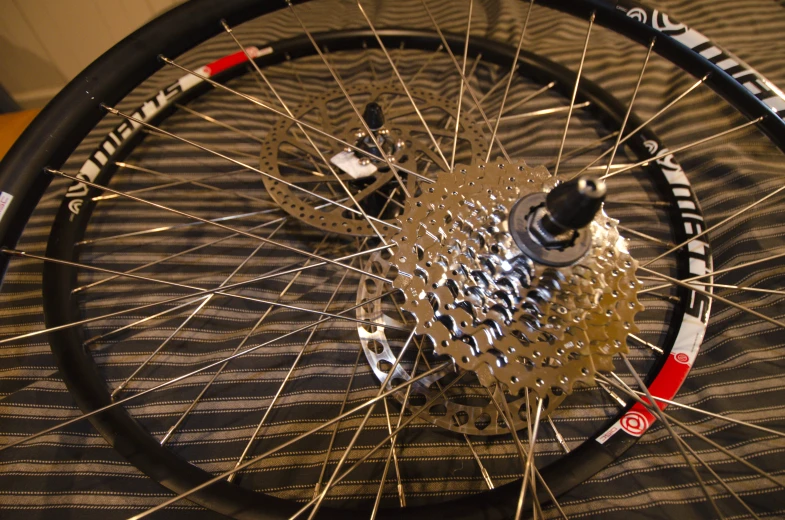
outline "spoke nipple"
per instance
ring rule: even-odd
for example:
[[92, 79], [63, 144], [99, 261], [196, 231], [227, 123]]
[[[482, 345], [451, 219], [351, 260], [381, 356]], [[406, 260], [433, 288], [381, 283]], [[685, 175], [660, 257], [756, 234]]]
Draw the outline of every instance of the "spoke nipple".
[[168, 64], [171, 64], [171, 60], [170, 60], [165, 56], [163, 54], [159, 54], [157, 57], [159, 60], [164, 62]]
[[232, 30], [227, 23], [225, 19], [222, 19], [221, 18], [220, 23], [224, 29], [228, 32], [232, 32]]

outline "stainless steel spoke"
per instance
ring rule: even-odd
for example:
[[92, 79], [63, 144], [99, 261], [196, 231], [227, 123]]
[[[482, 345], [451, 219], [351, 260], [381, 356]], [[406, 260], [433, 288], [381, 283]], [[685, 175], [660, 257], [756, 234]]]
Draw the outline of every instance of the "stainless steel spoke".
[[[6, 338], [0, 339], [0, 344], [8, 343], [47, 333], [63, 330], [74, 327], [155, 307], [190, 299], [215, 293], [221, 290], [221, 288], [212, 288], [146, 304], [68, 323]], [[317, 262], [310, 265], [276, 272], [232, 284], [222, 289], [228, 290], [256, 283], [260, 281], [282, 276], [296, 272], [316, 268], [327, 264], [325, 262]], [[344, 256], [337, 260], [341, 261], [387, 249], [387, 245], [374, 248]]]
[[[753, 429], [779, 437], [785, 438], [785, 433], [755, 424], [712, 412], [675, 401], [655, 396], [653, 396], [655, 401], [710, 417], [724, 421]], [[624, 384], [617, 374], [611, 372], [610, 375], [614, 377], [620, 384]], [[631, 389], [629, 390], [637, 395], [645, 397], [643, 393]]]
[[[708, 488], [682, 445], [683, 441], [673, 428], [670, 423], [658, 406], [655, 405], [648, 408], [653, 414], [659, 418], [674, 440], [685, 461], [686, 461], [706, 497], [720, 520], [724, 518]], [[645, 385], [624, 353], [620, 355], [629, 372], [635, 380], [640, 389], [644, 392], [650, 403], [654, 403], [654, 400], [647, 386]]]
[[[633, 390], [618, 375], [611, 373], [618, 382], [615, 382], [601, 376], [606, 381], [628, 395], [655, 415], [658, 413], [667, 417], [668, 421], [676, 425], [740, 463], [757, 474], [770, 481], [779, 487], [785, 487], [785, 484], [769, 473], [752, 464], [734, 453], [718, 444], [705, 435], [699, 432], [681, 421], [666, 413], [658, 406], [653, 405], [651, 400], [648, 400], [645, 393]], [[687, 447], [687, 442], [680, 438], [681, 443]], [[655, 397], [654, 400], [661, 400]]]
[[462, 65], [462, 75], [460, 83], [455, 122], [454, 134], [452, 148], [451, 159], [449, 165], [449, 171], [453, 172], [454, 170], [458, 139], [458, 135], [460, 127], [460, 119], [465, 86], [464, 79], [466, 72], [466, 66], [468, 58], [468, 52], [473, 11], [473, 0], [469, 0], [469, 10], [467, 18], [467, 26], [465, 36], [464, 49]]
[[82, 345], [86, 347], [100, 340], [146, 322], [171, 313], [197, 303], [206, 297], [201, 297], [170, 308], [158, 313], [140, 319], [100, 335], [94, 336], [84, 341]]
[[[432, 370], [419, 375], [369, 400], [342, 414], [295, 437], [264, 453], [244, 462], [241, 467], [232, 469], [216, 476], [209, 480], [185, 492], [179, 494], [158, 505], [132, 517], [128, 520], [138, 520], [181, 500], [200, 490], [226, 478], [231, 474], [246, 468], [286, 448], [302, 439], [306, 438], [368, 407], [376, 404], [382, 399], [401, 391], [420, 380], [430, 376], [449, 366], [448, 362], [439, 365]], [[389, 436], [339, 477], [335, 482], [339, 481], [389, 441]], [[400, 428], [403, 429], [426, 409], [422, 408], [413, 414]], [[430, 404], [443, 394], [442, 392], [426, 404]], [[451, 382], [450, 386], [459, 380], [460, 376]], [[306, 508], [317, 499], [314, 499], [305, 506]]]
[[634, 90], [617, 137], [616, 143], [612, 149], [605, 173], [607, 175], [610, 171], [617, 152], [630, 115], [644, 75], [646, 67], [649, 61], [656, 39], [655, 37], [650, 42], [646, 56], [643, 64]]
[[[520, 520], [525, 500], [526, 490], [529, 477], [534, 458], [535, 447], [542, 409], [543, 403], [543, 399], [538, 399], [537, 404], [537, 408], [535, 413], [534, 424], [528, 450], [523, 479], [516, 510], [515, 520]], [[533, 504], [536, 500], [536, 495], [532, 500]]]
[[[450, 164], [442, 152], [424, 117], [418, 107], [405, 82], [400, 74], [376, 29], [359, 0], [357, 0], [357, 5], [362, 15], [376, 39], [381, 49], [391, 66], [393, 72], [398, 79], [400, 84], [422, 124], [440, 158], [444, 163], [445, 170], [450, 172]], [[376, 144], [378, 149], [383, 150], [378, 145], [374, 138], [374, 144]], [[372, 135], [369, 128], [365, 129]], [[357, 114], [360, 115], [358, 110]]]
[[[251, 451], [261, 431], [277, 402], [295, 371], [309, 346], [319, 327], [314, 327], [309, 334], [287, 372], [271, 401], [268, 405], [261, 419], [236, 462], [235, 467], [240, 466]], [[328, 310], [346, 279], [347, 272], [344, 272], [338, 284], [325, 305], [324, 310]], [[285, 292], [291, 287], [296, 280], [296, 276], [287, 286]], [[234, 472], [227, 480], [232, 481], [238, 474]]]
[[554, 433], [555, 438], [565, 453], [570, 453], [571, 450], [567, 444], [565, 439], [559, 431], [551, 418], [548, 414], [547, 419], [549, 424]]
[[201, 303], [196, 307], [166, 339], [162, 342], [159, 345], [136, 369], [111, 392], [110, 399], [114, 400], [120, 392], [122, 392], [131, 381], [149, 364], [157, 354], [161, 352], [165, 347], [209, 302], [213, 295], [210, 295], [203, 299]]
[[81, 179], [77, 177], [58, 170], [46, 169], [50, 173], [79, 182], [81, 182], [89, 186], [119, 194], [127, 198], [176, 214], [180, 215], [193, 220], [197, 220], [222, 229], [249, 237], [301, 255], [332, 264], [345, 269], [349, 269], [358, 273], [370, 276], [386, 283], [391, 283], [388, 279], [366, 272], [361, 269], [345, 265], [336, 260], [332, 260], [310, 253], [289, 245], [280, 242], [276, 242], [251, 233], [227, 226], [218, 222], [211, 221], [198, 216], [141, 198]]
[[[533, 7], [534, 0], [530, 0], [529, 5], [515, 53], [501, 102], [498, 114], [493, 129], [486, 156], [485, 163], [489, 162], [491, 157], [494, 141], [497, 135], [499, 124], [503, 115], [506, 102], [514, 75], [514, 71], [518, 63], [520, 53]], [[465, 67], [465, 58], [464, 60], [464, 69]]]
[[[324, 460], [321, 468], [320, 475], [316, 483], [313, 497], [316, 498], [321, 491], [321, 487], [337, 435], [340, 422], [336, 422], [332, 430], [330, 439]], [[358, 349], [357, 355], [349, 381], [346, 388], [341, 406], [339, 411], [339, 415], [343, 414], [345, 410], [359, 363], [360, 358], [364, 350]]]
[[[119, 276], [195, 291], [188, 296], [195, 296], [203, 291], [203, 288], [175, 282], [107, 269], [96, 266], [52, 258], [38, 255], [22, 251], [0, 248], [0, 253], [54, 263], [112, 274]], [[213, 294], [279, 307], [302, 312], [337, 318], [362, 324], [374, 326], [375, 323], [349, 316], [340, 316], [329, 313], [265, 299], [225, 292], [236, 284], [220, 286]], [[386, 325], [390, 328], [396, 329], [396, 325]], [[409, 331], [404, 328], [398, 328], [398, 330]], [[319, 255], [309, 255], [315, 258]]]
[[[179, 109], [185, 111], [210, 123], [224, 128], [238, 134], [249, 138], [261, 144], [265, 141], [251, 133], [229, 124], [220, 121], [208, 115], [181, 104], [175, 102], [174, 106]], [[255, 61], [249, 60], [251, 63], [255, 64]]]
[[639, 266], [638, 269], [645, 271], [658, 276], [673, 284], [683, 287], [704, 295], [731, 306], [764, 320], [777, 326], [785, 328], [785, 323], [767, 316], [759, 312], [708, 291], [706, 291], [694, 285], [662, 274], [644, 267]]
[[[702, 275], [694, 276], [680, 281], [687, 283], [705, 278], [712, 277], [748, 267], [773, 260], [785, 257], [785, 253], [775, 255], [752, 261], [747, 262], [726, 268], [711, 271]], [[674, 284], [670, 282], [663, 285], [647, 288], [639, 291], [639, 294], [670, 287]], [[660, 273], [656, 273], [655, 279], [662, 281], [663, 277]], [[709, 285], [702, 282], [699, 285]]]
[[[370, 406], [367, 411], [352, 437], [349, 443], [345, 449], [324, 489], [316, 499], [309, 517], [310, 520], [315, 516], [322, 503], [324, 498], [334, 484], [339, 472], [343, 466], [365, 427], [373, 412], [375, 406]], [[396, 368], [405, 354], [415, 334], [414, 330], [412, 330], [400, 351], [394, 363], [393, 363], [380, 387], [377, 397], [384, 392], [384, 390], [391, 379]]]
[[[368, 125], [352, 99], [346, 90], [342, 81], [335, 70], [329, 62], [310, 32], [305, 25], [290, 0], [285, 0], [287, 5], [305, 34], [311, 42], [313, 47], [324, 63], [358, 119], [366, 133], [378, 150], [385, 150], [378, 141], [375, 135]], [[396, 179], [403, 192], [408, 199], [411, 196], [399, 174], [397, 165], [393, 163], [387, 155], [382, 152], [382, 158], [388, 166]], [[372, 156], [376, 159], [379, 157]]]
[[[551, 89], [557, 84], [554, 80], [550, 82], [536, 91], [526, 96], [522, 99], [518, 101], [507, 107], [506, 112], [510, 112], [523, 105], [542, 94]], [[503, 119], [503, 113], [500, 112], [498, 119]]]
[[[576, 149], [563, 155], [562, 160], [562, 164], [573, 158], [584, 154], [588, 151], [598, 147], [604, 142], [617, 136], [620, 132], [616, 131], [601, 138]], [[552, 168], [555, 164], [555, 160], [545, 164], [545, 168]], [[605, 202], [610, 202], [609, 200]]]
[[[709, 73], [697, 81], [649, 118], [621, 139], [620, 144], [624, 143], [639, 132], [650, 123], [666, 112], [699, 86], [704, 83], [711, 73]], [[585, 167], [573, 176], [572, 178], [576, 178], [598, 162], [604, 157], [612, 151], [608, 149], [596, 158]]]
[[662, 240], [652, 236], [633, 229], [619, 224], [617, 227], [624, 232], [634, 235], [640, 238], [659, 245], [666, 247], [670, 247], [674, 245], [672, 242]]
[[[214, 86], [238, 96], [277, 115], [300, 125], [310, 130], [339, 143], [343, 146], [372, 159], [376, 160], [378, 157], [372, 153], [339, 138], [319, 128], [292, 117], [284, 112], [273, 107], [252, 96], [242, 93], [215, 81], [210, 78], [195, 71], [182, 66], [171, 60], [165, 57], [161, 56], [162, 61], [194, 76]], [[408, 174], [430, 183], [434, 181], [411, 170], [396, 165], [397, 170], [402, 171]], [[249, 167], [253, 172], [257, 170]], [[357, 210], [350, 209], [353, 213]], [[127, 118], [131, 116], [122, 115]], [[135, 121], [142, 123], [139, 119]], [[108, 110], [110, 107], [104, 107]]]
[[[394, 463], [397, 481], [397, 490], [399, 498], [399, 504], [401, 508], [406, 507], [406, 501], [401, 478], [401, 474], [396, 451], [396, 445], [397, 435], [391, 438], [390, 449], [383, 472], [379, 488], [371, 517], [374, 518], [379, 506], [391, 459]], [[403, 418], [404, 413], [408, 404], [412, 387], [408, 387], [403, 399], [395, 428], [400, 428]], [[413, 366], [411, 371], [411, 375], [416, 374], [421, 359], [425, 360], [422, 348], [422, 340], [416, 341], [418, 352]], [[393, 429], [389, 417], [389, 413], [386, 399], [384, 402], [388, 428], [388, 431], [391, 435]]]
[[739, 210], [716, 224], [706, 229], [687, 240], [677, 245], [665, 252], [643, 264], [643, 268], [649, 266], [658, 260], [679, 249], [687, 245], [693, 241], [724, 225], [729, 222], [733, 221], [738, 217], [746, 212], [762, 203], [781, 192], [785, 189], [785, 184], [761, 198]]
[[[169, 380], [99, 408], [90, 412], [84, 413], [76, 417], [59, 423], [53, 426], [4, 445], [0, 447], [0, 451], [19, 445], [108, 410], [159, 390], [173, 385], [194, 376], [233, 360], [242, 357], [281, 340], [321, 324], [334, 318], [324, 318], [295, 329], [263, 343], [253, 346], [224, 358], [208, 364], [200, 368]], [[449, 365], [449, 363], [443, 363], [433, 370], [420, 375], [404, 383], [384, 394], [385, 396], [396, 392], [421, 379], [439, 371]], [[389, 293], [385, 293], [379, 296], [352, 306], [337, 313], [338, 315], [347, 314], [366, 304], [386, 297]], [[350, 414], [372, 403], [366, 403], [351, 411], [346, 413]], [[320, 426], [316, 431], [330, 424]], [[374, 403], [379, 399], [375, 399], [371, 401]]]
[[[296, 357], [261, 419], [255, 430], [249, 439], [235, 466], [240, 466], [250, 452], [256, 440], [270, 413], [302, 358], [318, 328], [314, 327]], [[348, 271], [345, 271], [338, 284], [325, 305], [324, 310], [326, 312], [332, 304], [335, 298], [346, 279]], [[390, 201], [395, 195], [397, 188], [395, 188], [388, 198], [386, 202], [380, 210], [380, 214], [384, 213]], [[300, 273], [298, 273], [286, 287], [279, 297], [283, 296], [295, 282]], [[362, 242], [358, 244], [358, 249], [362, 249], [367, 243], [369, 239], [365, 238]], [[238, 474], [234, 473], [229, 477], [230, 482]], [[319, 247], [323, 245], [328, 235], [326, 235]], [[321, 481], [321, 476], [317, 484], [317, 489]], [[329, 451], [331, 451], [332, 443], [327, 456], [329, 460]], [[351, 387], [351, 380], [348, 386]], [[351, 259], [353, 264], [355, 259]], [[343, 405], [341, 412], [343, 412]]]
[[[161, 445], [165, 444], [195, 408], [229, 363], [227, 362], [221, 365], [216, 372], [214, 372], [210, 379], [202, 388], [196, 398], [193, 399], [186, 410], [185, 409], [178, 419], [169, 429], [161, 441]], [[267, 318], [270, 314], [273, 306], [269, 306], [264, 312], [234, 350], [232, 354], [239, 352]], [[278, 295], [278, 299], [283, 298], [297, 279], [301, 271], [299, 271]], [[311, 330], [309, 341], [319, 326], [315, 326]], [[341, 283], [347, 274], [345, 271]]]
[[638, 336], [634, 334], [628, 333], [628, 337], [645, 346], [649, 348], [653, 351], [661, 355], [664, 354], [663, 349], [651, 343], [644, 340]]
[[[79, 241], [73, 245], [79, 246], [126, 238], [148, 234], [153, 234], [173, 230], [204, 225], [204, 222], [189, 222], [189, 223], [167, 226], [161, 226], [138, 231]], [[272, 213], [280, 211], [280, 207], [275, 209], [265, 210], [239, 214], [216, 218], [209, 220], [219, 222], [233, 220], [259, 215]]]
[[574, 108], [582, 72], [588, 48], [591, 33], [595, 18], [595, 14], [593, 11], [589, 20], [589, 24], [578, 70], [574, 86], [564, 130], [559, 150], [554, 169], [553, 176], [557, 176], [563, 151], [567, 136], [572, 114]]
[[[106, 105], [102, 105], [104, 109], [113, 114], [152, 129], [168, 137], [185, 143], [196, 148], [226, 160], [237, 165], [248, 169], [282, 184], [305, 193], [308, 195], [356, 214], [361, 214], [358, 210], [342, 204], [298, 185], [287, 181], [281, 178], [242, 162], [216, 150], [211, 149], [203, 145], [180, 136], [156, 127], [136, 117], [126, 114]], [[119, 193], [104, 186], [100, 188], [112, 192]], [[79, 181], [89, 185], [88, 181], [78, 179]], [[47, 169], [51, 173], [55, 173], [58, 171]], [[388, 225], [385, 221], [381, 223]]]
[[[440, 44], [437, 48], [422, 64], [411, 78], [409, 81], [411, 85], [418, 77], [431, 63], [438, 55], [443, 49], [443, 45]], [[392, 100], [387, 108], [382, 112], [391, 114], [393, 113], [393, 109], [398, 101], [399, 101], [400, 97], [397, 97]]]
[[652, 162], [655, 162], [661, 159], [700, 145], [705, 143], [744, 129], [756, 124], [763, 120], [765, 116], [762, 116], [753, 120], [724, 131], [709, 136], [671, 150], [667, 150], [650, 159], [640, 161], [600, 177], [603, 180], [638, 167], [647, 165]]
[[[227, 240], [240, 236], [235, 233], [230, 235], [196, 246], [187, 249], [138, 266], [127, 271], [123, 271], [123, 274], [131, 274], [139, 271], [194, 252], [220, 243]], [[249, 228], [248, 231], [254, 231], [276, 224], [280, 225], [267, 236], [271, 239], [286, 222], [287, 218], [280, 218]], [[72, 290], [72, 294], [104, 284], [120, 277], [120, 275], [114, 275], [83, 285], [79, 286]]]
[[[376, 219], [372, 219], [365, 211], [360, 203], [355, 199], [354, 195], [335, 170], [330, 162], [305, 130], [302, 125], [297, 124], [298, 129], [300, 130], [308, 142], [354, 204], [359, 212], [382, 242], [386, 244], [385, 238], [379, 231], [374, 223]], [[242, 45], [226, 22], [222, 20], [221, 23], [225, 30], [232, 38], [245, 55], [256, 71], [271, 91], [280, 104], [290, 117], [294, 117], [294, 115], [272, 84], [269, 81], [256, 62], [248, 53], [247, 49]]]
[[[231, 190], [227, 190], [201, 182], [197, 179], [190, 180], [179, 176], [158, 171], [138, 166], [123, 162], [114, 163], [120, 168], [129, 169], [149, 174], [168, 179], [174, 179], [178, 181], [187, 183], [212, 191], [226, 193], [238, 197], [246, 199], [269, 206], [278, 206], [275, 202], [250, 195], [239, 191]], [[117, 197], [120, 195], [114, 195]]]
[[[421, 414], [440, 398], [453, 386], [459, 382], [465, 373], [460, 374], [440, 391], [425, 403], [422, 408], [413, 412], [411, 416], [402, 423], [401, 426], [376, 445], [339, 476], [335, 478], [333, 485], [341, 481], [370, 457], [390, 441], [393, 435], [397, 435], [402, 431]], [[317, 502], [318, 496], [304, 505], [298, 512], [291, 516], [289, 520], [294, 520]], [[320, 495], [321, 498], [328, 492], [330, 488], [326, 488]], [[372, 399], [374, 403], [381, 399], [377, 397]], [[438, 366], [445, 367], [450, 363], [445, 363]], [[412, 380], [409, 380], [406, 385], [408, 387]], [[386, 392], [385, 395], [389, 395], [393, 392]], [[416, 378], [418, 379], [422, 378], [422, 374]], [[403, 385], [399, 385], [399, 392]], [[433, 373], [432, 370], [425, 373]]]
[[[440, 38], [443, 45], [465, 85], [466, 90], [471, 97], [476, 107], [490, 132], [492, 130], [492, 126], [484, 110], [483, 110], [475, 92], [466, 76], [462, 71], [462, 69], [450, 47], [438, 23], [432, 13], [425, 0], [420, 0], [425, 9]], [[504, 157], [508, 162], [512, 161], [505, 148], [497, 136], [496, 141]]]
[[549, 115], [562, 112], [570, 112], [574, 109], [579, 109], [589, 107], [592, 103], [589, 101], [567, 106], [555, 107], [537, 110], [521, 114], [511, 115], [505, 116], [500, 119], [503, 121], [510, 121], [545, 115]]

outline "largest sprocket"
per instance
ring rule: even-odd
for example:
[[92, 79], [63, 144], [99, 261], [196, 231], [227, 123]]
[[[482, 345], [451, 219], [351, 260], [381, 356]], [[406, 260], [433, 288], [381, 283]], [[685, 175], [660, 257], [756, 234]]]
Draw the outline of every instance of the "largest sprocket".
[[558, 183], [544, 167], [531, 168], [522, 163], [457, 166], [453, 173], [442, 173], [434, 184], [424, 186], [422, 192], [409, 201], [401, 222], [401, 231], [393, 237], [394, 253], [390, 262], [399, 270], [393, 285], [404, 293], [403, 309], [416, 318], [416, 333], [432, 339], [436, 353], [450, 356], [460, 368], [475, 372], [487, 387], [501, 381], [514, 396], [528, 388], [542, 398], [570, 393], [577, 382], [593, 385], [595, 372], [613, 370], [612, 356], [627, 351], [626, 334], [637, 332], [633, 317], [643, 308], [637, 299], [636, 261], [628, 253], [626, 240], [619, 235], [615, 221], [599, 211], [587, 230], [593, 238], [588, 252], [571, 266], [553, 267], [537, 263], [520, 251], [510, 232], [508, 216], [515, 203], [530, 194], [550, 191]]

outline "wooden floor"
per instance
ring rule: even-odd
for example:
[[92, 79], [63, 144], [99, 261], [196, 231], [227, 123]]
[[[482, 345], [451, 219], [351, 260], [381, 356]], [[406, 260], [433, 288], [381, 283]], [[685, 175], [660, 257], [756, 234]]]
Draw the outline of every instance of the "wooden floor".
[[0, 160], [4, 156], [19, 136], [40, 111], [38, 110], [28, 110], [24, 111], [6, 114], [0, 114]]

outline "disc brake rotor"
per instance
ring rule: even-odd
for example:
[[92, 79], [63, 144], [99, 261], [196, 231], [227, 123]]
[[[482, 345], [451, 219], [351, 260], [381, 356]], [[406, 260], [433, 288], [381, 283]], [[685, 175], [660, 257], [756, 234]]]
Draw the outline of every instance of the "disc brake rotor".
[[[353, 197], [369, 215], [378, 215], [384, 199], [380, 192], [403, 203], [405, 196], [382, 154], [398, 167], [398, 174], [409, 192], [414, 194], [418, 178], [407, 174], [406, 169], [427, 177], [429, 168], [437, 171], [443, 162], [440, 156], [433, 151], [433, 144], [406, 95], [397, 83], [386, 81], [346, 86], [346, 91], [360, 109], [370, 104], [377, 104], [383, 108], [384, 125], [374, 132], [376, 139], [387, 144], [381, 152], [373, 146], [364, 129], [360, 128], [353, 112], [346, 102], [346, 95], [339, 89], [326, 90], [323, 94], [310, 97], [293, 110], [294, 117], [312, 124], [352, 145], [367, 151], [366, 155], [308, 129], [301, 129], [290, 119], [281, 117], [271, 127], [266, 136], [260, 159], [260, 169], [278, 178], [334, 200], [341, 199], [344, 206], [356, 208], [335, 176], [353, 192]], [[348, 211], [269, 177], [263, 177], [263, 182], [272, 199], [291, 216], [318, 228], [332, 232], [358, 236], [376, 236], [373, 227], [359, 214]], [[453, 116], [457, 111], [456, 103], [426, 90], [410, 87], [409, 91], [437, 141], [445, 149], [452, 149], [455, 137]], [[456, 161], [473, 162], [488, 150], [482, 135], [468, 120], [464, 110], [456, 144]], [[335, 174], [322, 162], [305, 162], [295, 157], [303, 152], [315, 155], [309, 139], [317, 146]], [[392, 229], [378, 222], [376, 226], [380, 233], [390, 233]], [[394, 216], [383, 214], [377, 218], [395, 224]]]

